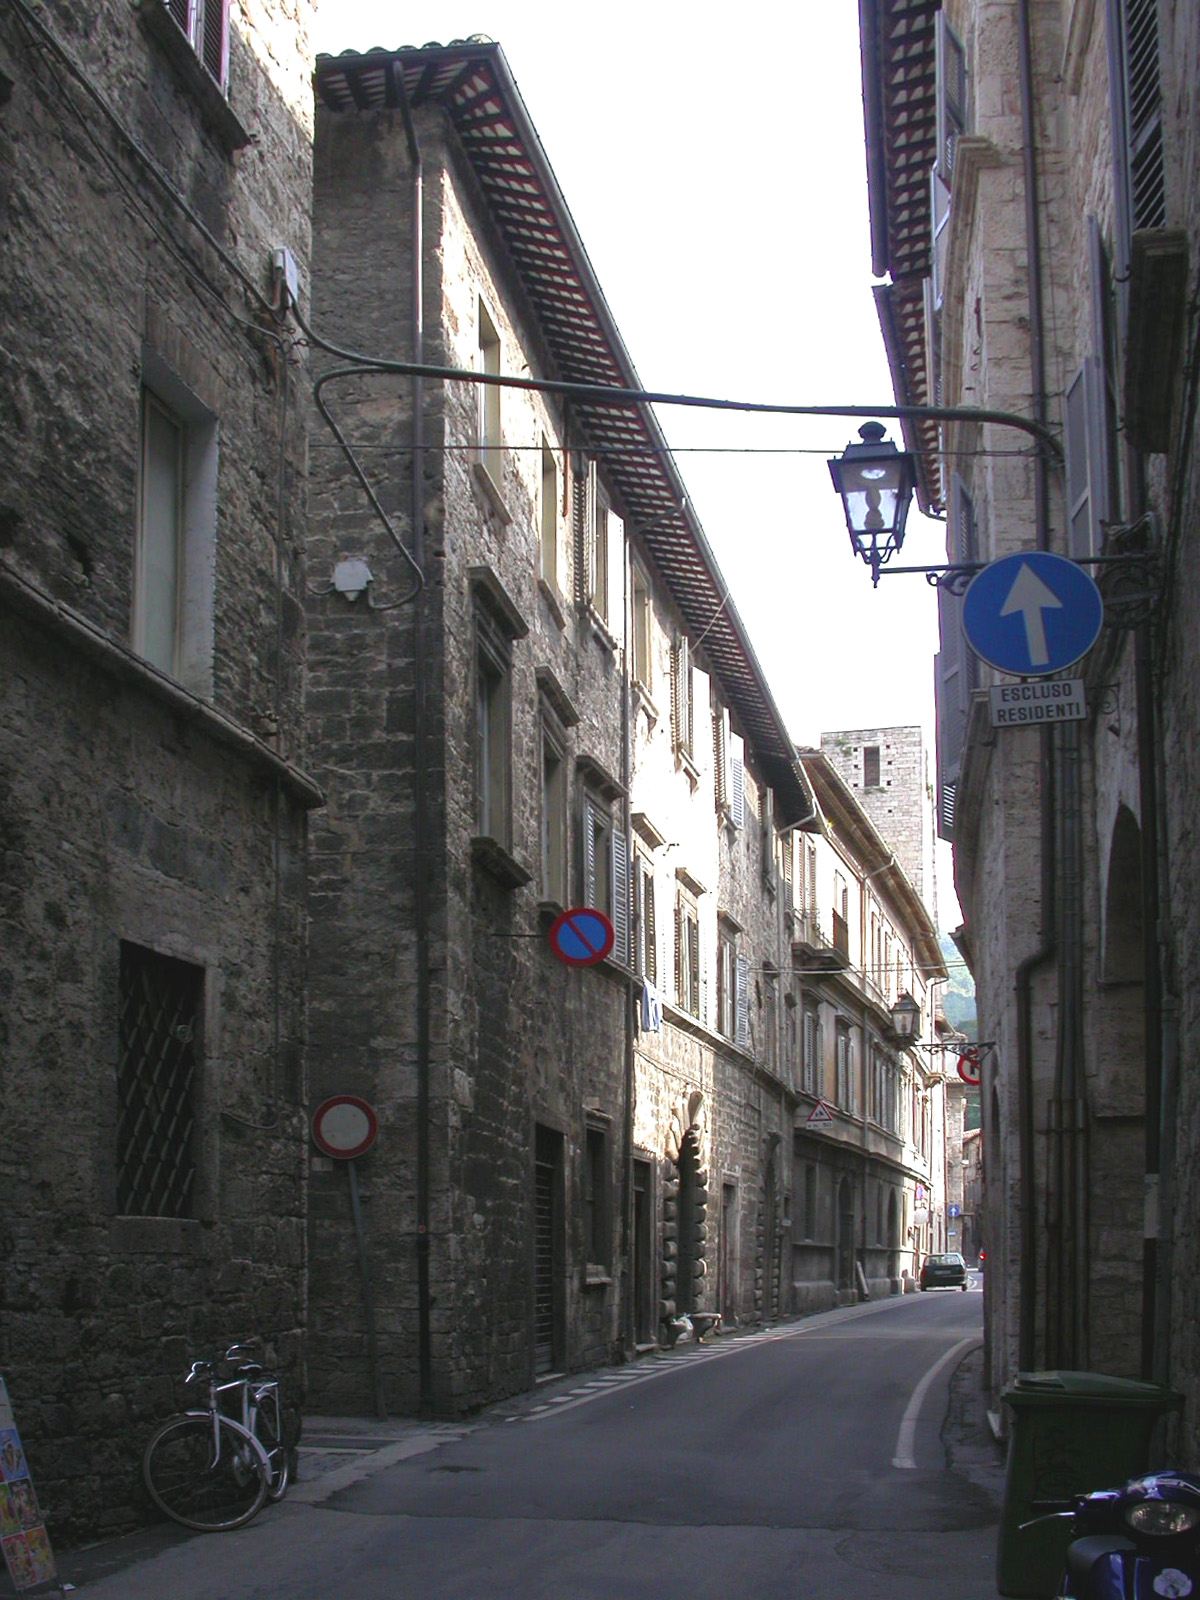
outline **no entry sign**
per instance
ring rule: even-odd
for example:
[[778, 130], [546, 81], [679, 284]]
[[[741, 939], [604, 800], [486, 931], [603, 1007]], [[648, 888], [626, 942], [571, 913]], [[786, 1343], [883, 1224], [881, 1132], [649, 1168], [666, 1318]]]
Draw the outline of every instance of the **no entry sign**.
[[323, 1153], [336, 1159], [351, 1160], [366, 1153], [375, 1142], [378, 1132], [378, 1120], [374, 1109], [365, 1101], [355, 1096], [341, 1095], [326, 1099], [317, 1109], [312, 1118], [312, 1134], [314, 1142]]
[[601, 911], [588, 907], [577, 907], [565, 911], [557, 917], [549, 932], [550, 945], [558, 959], [569, 965], [588, 966], [599, 963], [612, 951], [615, 940], [615, 931], [609, 918]]

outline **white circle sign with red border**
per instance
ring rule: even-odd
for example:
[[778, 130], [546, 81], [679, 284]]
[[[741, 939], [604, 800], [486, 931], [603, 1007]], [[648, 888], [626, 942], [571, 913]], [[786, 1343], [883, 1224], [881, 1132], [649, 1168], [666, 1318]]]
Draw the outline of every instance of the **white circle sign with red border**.
[[336, 1159], [348, 1160], [366, 1154], [378, 1136], [378, 1120], [374, 1109], [362, 1099], [349, 1095], [338, 1095], [325, 1100], [312, 1116], [312, 1135], [314, 1142], [323, 1153]]

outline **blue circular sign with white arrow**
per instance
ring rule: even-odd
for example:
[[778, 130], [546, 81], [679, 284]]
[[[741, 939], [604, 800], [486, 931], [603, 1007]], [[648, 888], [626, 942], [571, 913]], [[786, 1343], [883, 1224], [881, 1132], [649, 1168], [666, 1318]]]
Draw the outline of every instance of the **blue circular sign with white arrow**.
[[964, 595], [962, 621], [967, 640], [977, 655], [999, 671], [1023, 677], [1049, 675], [1071, 665], [1092, 648], [1103, 622], [1103, 599], [1094, 581], [1079, 565], [1064, 557], [1042, 551], [1027, 551], [1003, 557], [985, 566], [971, 582]]

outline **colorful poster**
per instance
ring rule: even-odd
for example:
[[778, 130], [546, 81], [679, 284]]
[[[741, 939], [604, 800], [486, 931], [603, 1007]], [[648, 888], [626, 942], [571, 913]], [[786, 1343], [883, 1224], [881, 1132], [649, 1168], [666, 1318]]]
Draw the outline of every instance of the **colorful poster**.
[[56, 1568], [51, 1546], [43, 1521], [4, 1381], [0, 1377], [0, 1542], [8, 1569], [17, 1590], [24, 1591], [56, 1578]]

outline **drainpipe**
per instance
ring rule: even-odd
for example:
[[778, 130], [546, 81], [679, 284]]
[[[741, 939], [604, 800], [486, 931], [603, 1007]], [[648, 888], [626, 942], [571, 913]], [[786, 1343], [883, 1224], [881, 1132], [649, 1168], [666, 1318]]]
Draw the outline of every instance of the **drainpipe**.
[[[1025, 1371], [1035, 1366], [1036, 1335], [1037, 1251], [1035, 1224], [1036, 1175], [1034, 1155], [1032, 982], [1035, 971], [1052, 960], [1057, 952], [1055, 920], [1055, 748], [1053, 732], [1048, 728], [1041, 731], [1041, 945], [1018, 965], [1015, 977], [1017, 1004], [1018, 1099], [1020, 1294], [1018, 1338], [1018, 1366]], [[1043, 305], [1034, 112], [1032, 37], [1029, 0], [1017, 0], [1017, 14], [1029, 301], [1031, 390], [1034, 419], [1044, 427], [1047, 415], [1043, 329]], [[1047, 462], [1041, 448], [1035, 460], [1035, 528], [1037, 549], [1049, 548], [1049, 492]]]
[[[426, 589], [423, 585], [415, 599], [413, 614], [414, 765], [413, 791], [414, 799], [413, 841], [417, 1011], [416, 1248], [418, 1303], [418, 1377], [420, 1416], [434, 1415], [432, 1367], [430, 1268], [430, 1036], [431, 989], [429, 968], [430, 924], [428, 876], [424, 866], [430, 831], [426, 782], [427, 688], [424, 635]], [[414, 365], [424, 362], [423, 283], [423, 161], [400, 68], [396, 65], [394, 73], [412, 166], [411, 307], [410, 344]], [[412, 377], [412, 450], [410, 492], [411, 549], [417, 569], [425, 570], [423, 394], [421, 378]]]
[[[635, 1062], [635, 1013], [639, 1000], [635, 982], [625, 986], [624, 1087], [624, 1114], [621, 1199], [623, 1283], [621, 1305], [621, 1335], [624, 1352], [632, 1357], [636, 1341], [636, 1308], [633, 1302], [634, 1264], [632, 1161], [634, 1122]], [[636, 901], [632, 892], [635, 869], [631, 824], [631, 706], [633, 691], [628, 642], [631, 636], [630, 591], [630, 544], [625, 540], [622, 565], [624, 638], [622, 681], [621, 781], [624, 792], [622, 824], [626, 839], [627, 955], [630, 967], [636, 969], [633, 941], [641, 933], [628, 915], [628, 904]]]

